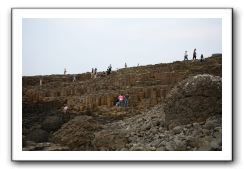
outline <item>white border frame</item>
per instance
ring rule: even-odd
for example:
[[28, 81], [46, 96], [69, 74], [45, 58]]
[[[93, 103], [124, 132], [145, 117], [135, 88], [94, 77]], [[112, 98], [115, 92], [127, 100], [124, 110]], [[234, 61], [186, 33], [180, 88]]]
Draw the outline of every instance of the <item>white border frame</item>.
[[[17, 8], [12, 10], [12, 96], [12, 160], [15, 161], [231, 161], [232, 159], [232, 8], [218, 9], [184, 9], [142, 8], [107, 8], [55, 9], [25, 9]], [[222, 132], [222, 151], [22, 151], [22, 18], [221, 18], [222, 20]]]

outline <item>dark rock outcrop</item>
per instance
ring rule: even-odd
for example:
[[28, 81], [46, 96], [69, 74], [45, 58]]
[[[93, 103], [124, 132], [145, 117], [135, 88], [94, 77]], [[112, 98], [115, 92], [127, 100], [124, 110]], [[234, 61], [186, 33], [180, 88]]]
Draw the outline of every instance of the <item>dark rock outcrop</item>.
[[61, 116], [57, 116], [58, 115], [54, 116], [47, 116], [44, 121], [43, 121], [41, 125], [43, 130], [50, 132], [58, 130], [62, 125], [64, 122], [63, 123], [63, 118]]
[[49, 137], [49, 133], [44, 130], [40, 129], [35, 129], [28, 133], [27, 137], [26, 135], [26, 140], [35, 141], [33, 142], [39, 143], [48, 141]]
[[197, 75], [186, 79], [181, 82], [170, 91], [166, 98], [164, 102], [165, 120], [167, 127], [172, 128], [176, 126], [191, 123], [204, 121], [211, 116], [218, 115], [222, 113], [222, 84], [221, 77], [217, 76], [208, 75], [207, 73], [202, 75]]
[[62, 145], [67, 146], [72, 150], [93, 150], [94, 148], [92, 141], [95, 137], [94, 133], [102, 128], [102, 125], [101, 125], [90, 116], [84, 116], [78, 116], [63, 125], [59, 130], [54, 133], [51, 139], [53, 142]]

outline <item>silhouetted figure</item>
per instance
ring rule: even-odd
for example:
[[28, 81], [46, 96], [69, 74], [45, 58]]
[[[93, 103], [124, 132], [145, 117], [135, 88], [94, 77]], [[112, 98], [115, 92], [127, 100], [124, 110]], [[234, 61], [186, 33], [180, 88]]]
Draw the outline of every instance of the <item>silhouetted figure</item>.
[[188, 60], [188, 55], [187, 51], [185, 51], [184, 56], [184, 60]]
[[127, 63], [125, 61], [125, 68], [127, 68]]
[[201, 58], [200, 61], [202, 62], [204, 59], [203, 54], [201, 54]]
[[94, 78], [98, 77], [97, 76], [97, 68], [95, 68], [94, 73]]
[[91, 74], [91, 78], [93, 78], [94, 74], [94, 68], [92, 68]]
[[196, 60], [196, 47], [193, 52], [193, 60]]
[[110, 64], [107, 69], [107, 74], [108, 76], [111, 72], [112, 68], [111, 64]]
[[67, 71], [65, 67], [64, 70], [64, 75], [66, 75]]

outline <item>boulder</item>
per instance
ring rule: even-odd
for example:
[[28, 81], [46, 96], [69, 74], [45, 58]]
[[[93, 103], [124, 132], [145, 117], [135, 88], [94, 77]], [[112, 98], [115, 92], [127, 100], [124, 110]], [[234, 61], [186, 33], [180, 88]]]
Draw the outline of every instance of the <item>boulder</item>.
[[126, 137], [126, 133], [125, 133], [121, 130], [110, 130], [106, 129], [108, 130], [103, 130], [96, 133], [95, 132], [94, 145], [96, 150], [101, 150], [105, 151], [114, 150], [120, 150], [124, 148], [128, 142], [128, 138]]
[[57, 131], [53, 133], [53, 137], [51, 139], [53, 142], [62, 145], [70, 147], [71, 150], [94, 150], [92, 142], [95, 136], [94, 133], [97, 131], [102, 129], [102, 126], [95, 120], [90, 116], [82, 115], [84, 116], [78, 116], [66, 123]]
[[168, 128], [174, 128], [175, 126], [204, 121], [211, 116], [218, 115], [222, 113], [222, 82], [221, 77], [217, 76], [213, 76], [208, 74], [204, 74], [202, 75], [197, 75], [186, 79], [181, 82], [172, 89], [166, 97], [164, 105], [165, 117], [165, 123]]
[[42, 129], [44, 129], [44, 130], [49, 132], [54, 131], [55, 131], [61, 127], [63, 123], [63, 121], [61, 117], [57, 116], [49, 116], [47, 117], [46, 117], [44, 121], [42, 123]]

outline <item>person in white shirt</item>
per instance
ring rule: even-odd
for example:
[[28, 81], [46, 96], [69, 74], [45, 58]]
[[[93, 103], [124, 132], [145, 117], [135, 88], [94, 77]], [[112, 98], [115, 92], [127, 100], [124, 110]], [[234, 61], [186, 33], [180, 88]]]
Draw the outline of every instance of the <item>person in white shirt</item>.
[[184, 58], [184, 60], [188, 60], [188, 56], [187, 51], [185, 51]]
[[68, 113], [68, 106], [66, 104], [63, 109], [64, 114]]

